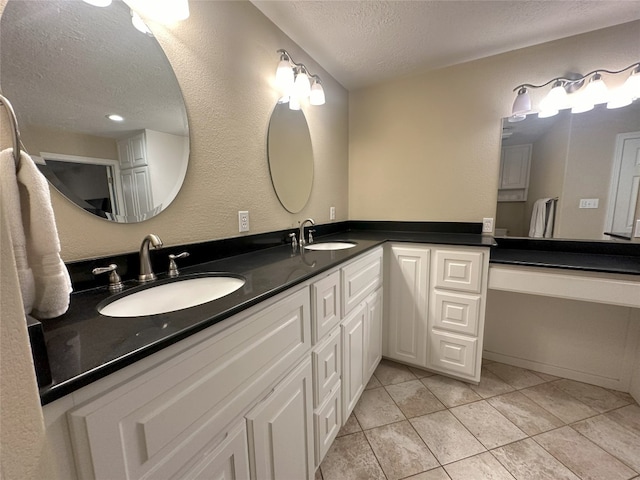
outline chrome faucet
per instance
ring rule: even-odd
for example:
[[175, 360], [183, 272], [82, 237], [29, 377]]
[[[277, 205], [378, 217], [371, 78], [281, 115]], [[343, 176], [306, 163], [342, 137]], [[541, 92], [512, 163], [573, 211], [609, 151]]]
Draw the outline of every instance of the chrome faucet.
[[304, 226], [308, 223], [312, 226], [316, 224], [312, 218], [307, 218], [300, 224], [298, 241], [301, 248], [308, 242], [305, 240], [304, 231]]
[[140, 249], [140, 269], [138, 279], [138, 281], [142, 283], [156, 279], [156, 275], [153, 273], [150, 260], [149, 251], [150, 246], [155, 249], [160, 249], [163, 245], [162, 241], [156, 234], [148, 234], [143, 240]]

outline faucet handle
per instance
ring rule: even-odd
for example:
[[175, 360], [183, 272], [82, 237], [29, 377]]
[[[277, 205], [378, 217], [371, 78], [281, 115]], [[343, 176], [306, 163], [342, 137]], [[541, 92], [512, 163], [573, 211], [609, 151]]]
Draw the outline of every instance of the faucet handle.
[[288, 235], [291, 240], [292, 249], [295, 251], [297, 248], [297, 241], [295, 232], [293, 232]]
[[106, 267], [98, 267], [93, 269], [92, 272], [93, 275], [97, 275], [105, 273], [109, 273], [109, 291], [113, 293], [120, 292], [123, 288], [123, 284], [121, 278], [117, 272], [117, 264], [111, 264]]
[[188, 257], [190, 254], [186, 251], [176, 255], [172, 254], [169, 254], [169, 268], [168, 273], [169, 277], [175, 277], [179, 275], [179, 273], [176, 262], [175, 261], [176, 259], [180, 259]]
[[312, 234], [317, 230], [314, 229], [309, 229], [308, 232], [308, 243], [311, 244], [314, 242], [314, 239]]

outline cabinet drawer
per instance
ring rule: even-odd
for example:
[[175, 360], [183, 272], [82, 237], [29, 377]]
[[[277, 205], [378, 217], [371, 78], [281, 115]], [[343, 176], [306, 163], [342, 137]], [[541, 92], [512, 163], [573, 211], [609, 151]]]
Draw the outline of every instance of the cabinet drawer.
[[483, 252], [452, 250], [436, 250], [435, 255], [435, 278], [434, 287], [439, 288], [450, 289], [469, 292], [480, 293], [482, 285]]
[[459, 374], [469, 377], [474, 377], [475, 373], [476, 357], [478, 340], [475, 338], [466, 337], [454, 334], [439, 332], [432, 330], [430, 337], [430, 362], [434, 369], [446, 373]]
[[312, 321], [313, 339], [314, 343], [318, 342], [336, 326], [340, 321], [340, 271], [335, 272], [311, 285], [312, 307]]
[[478, 327], [480, 315], [481, 297], [478, 295], [473, 295], [440, 291], [435, 290], [434, 295], [432, 323], [432, 327], [474, 336], [478, 335]]
[[372, 292], [378, 288], [382, 283], [382, 248], [378, 248], [372, 252], [346, 266], [341, 269], [342, 285], [342, 292], [343, 318], [350, 312]]
[[338, 325], [325, 341], [316, 347], [312, 353], [312, 358], [314, 385], [314, 407], [316, 408], [324, 401], [336, 384], [340, 382], [341, 372], [341, 331]]
[[336, 437], [342, 425], [341, 406], [341, 385], [337, 384], [331, 392], [329, 396], [323, 404], [314, 413], [315, 441], [315, 467], [320, 465], [332, 443]]
[[230, 420], [239, 415], [263, 392], [298, 362], [311, 349], [309, 289], [304, 288], [266, 307], [198, 345], [70, 412], [69, 417], [73, 442], [82, 457], [90, 458], [92, 465], [82, 466], [81, 477], [100, 479], [156, 477], [169, 478], [198, 451], [223, 430]]

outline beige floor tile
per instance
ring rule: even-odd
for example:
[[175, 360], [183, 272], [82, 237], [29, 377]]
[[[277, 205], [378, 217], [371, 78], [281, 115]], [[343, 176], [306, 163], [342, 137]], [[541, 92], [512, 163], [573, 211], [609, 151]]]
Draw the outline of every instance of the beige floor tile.
[[451, 413], [488, 449], [492, 449], [527, 437], [526, 434], [489, 404], [485, 401], [480, 401], [451, 409]]
[[609, 392], [624, 400], [628, 403], [630, 404], [634, 404], [638, 405], [634, 398], [630, 394], [626, 392], [622, 392], [615, 390], [609, 389]]
[[600, 415], [574, 424], [573, 428], [609, 453], [613, 455], [635, 470], [636, 472], [640, 472], [640, 435], [622, 426], [604, 415]]
[[409, 370], [418, 378], [423, 378], [435, 375], [435, 373], [431, 372], [415, 367], [408, 366]]
[[625, 406], [629, 403], [625, 401], [603, 388], [596, 386], [584, 383], [566, 379], [561, 379], [552, 383], [553, 385], [579, 400], [600, 413], [601, 413]]
[[533, 439], [552, 455], [575, 473], [583, 480], [626, 480], [634, 476], [635, 472], [570, 427], [566, 426], [537, 436]]
[[596, 415], [596, 411], [553, 385], [555, 383], [546, 383], [522, 390], [523, 394], [566, 423], [570, 423]]
[[323, 480], [322, 473], [320, 468], [318, 468], [315, 473], [314, 480]]
[[477, 385], [469, 385], [471, 389], [483, 398], [487, 398], [503, 394], [509, 392], [514, 391], [514, 388], [502, 380], [490, 371], [483, 367], [481, 373], [480, 383]]
[[323, 480], [385, 480], [385, 476], [377, 461], [373, 452], [368, 442], [365, 437], [364, 433], [361, 432], [338, 438], [334, 441], [321, 465], [321, 469]]
[[441, 464], [451, 463], [462, 459], [486, 451], [480, 442], [448, 411], [442, 411], [419, 417], [413, 418], [409, 420], [418, 433]]
[[494, 450], [491, 452], [504, 467], [518, 480], [581, 480], [530, 438], [507, 445]]
[[417, 378], [409, 369], [407, 366], [383, 359], [375, 370], [374, 374], [383, 386], [389, 385], [413, 380]]
[[548, 382], [550, 381], [554, 381], [560, 379], [560, 377], [559, 377], [541, 372], [535, 371], [533, 371], [534, 374], [539, 377]]
[[407, 418], [424, 415], [445, 409], [445, 406], [418, 380], [415, 380], [385, 387], [389, 394]]
[[361, 427], [364, 430], [404, 420], [405, 417], [384, 388], [381, 387], [370, 390], [364, 391], [360, 399], [354, 409], [354, 413]]
[[514, 478], [488, 451], [481, 454], [447, 465], [444, 468], [452, 480], [514, 480]]
[[472, 390], [469, 385], [463, 382], [438, 375], [433, 376], [421, 379], [421, 382], [447, 407], [453, 407], [480, 400], [482, 398]]
[[538, 376], [532, 371], [518, 367], [495, 362], [486, 366], [486, 368], [507, 383], [516, 389], [521, 389], [537, 385], [546, 382], [542, 378]]
[[403, 480], [450, 480], [450, 478], [442, 467], [441, 467], [425, 472], [424, 472], [414, 476], [408, 477]]
[[389, 480], [396, 480], [435, 468], [440, 465], [408, 421], [404, 421], [368, 430], [365, 434], [385, 474]]
[[382, 385], [378, 379], [377, 379], [374, 374], [369, 381], [365, 388], [365, 390], [369, 390], [374, 388], [381, 387]]
[[495, 408], [523, 431], [529, 435], [535, 435], [564, 425], [564, 422], [544, 409], [520, 392], [518, 391], [487, 399], [487, 401]]
[[362, 431], [362, 429], [359, 424], [358, 421], [353, 413], [351, 413], [346, 422], [338, 432], [337, 437], [343, 436]]
[[640, 406], [634, 404], [609, 412], [605, 415], [610, 419], [631, 430], [640, 435]]
[[483, 366], [487, 365], [491, 363], [495, 363], [495, 361], [484, 358], [482, 358], [482, 366]]

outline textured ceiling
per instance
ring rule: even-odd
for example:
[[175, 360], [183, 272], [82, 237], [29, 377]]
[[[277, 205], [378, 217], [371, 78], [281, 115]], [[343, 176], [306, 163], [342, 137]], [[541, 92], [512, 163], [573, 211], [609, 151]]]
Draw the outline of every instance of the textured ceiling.
[[452, 0], [380, 1], [376, 0], [356, 1], [304, 0], [288, 1], [252, 0], [253, 4], [319, 63], [344, 86], [350, 90], [380, 82], [416, 71], [440, 68], [640, 19], [640, 1], [636, 0], [496, 0]]

